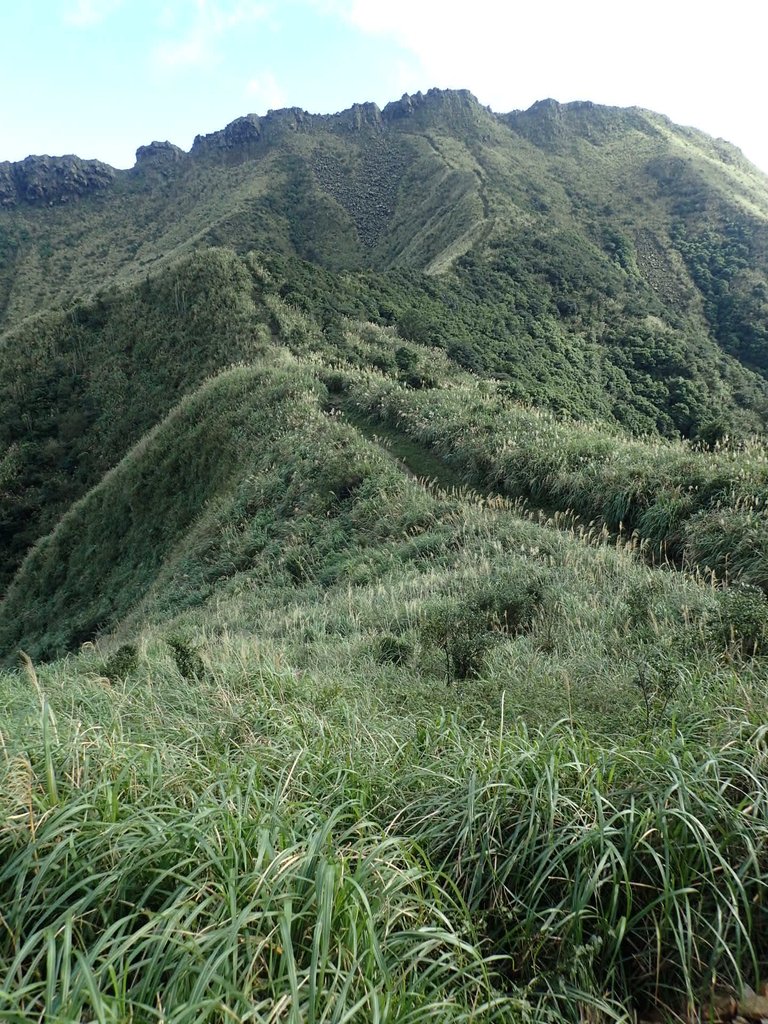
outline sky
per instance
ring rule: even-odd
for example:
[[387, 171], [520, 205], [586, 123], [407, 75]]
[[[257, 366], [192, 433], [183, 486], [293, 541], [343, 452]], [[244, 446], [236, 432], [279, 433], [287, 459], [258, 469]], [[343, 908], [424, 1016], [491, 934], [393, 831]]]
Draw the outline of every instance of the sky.
[[30, 154], [76, 154], [122, 167], [132, 167], [137, 146], [166, 139], [188, 150], [196, 135], [218, 130], [240, 115], [295, 105], [314, 113], [331, 113], [370, 99], [382, 106], [405, 93], [433, 88], [467, 88], [496, 112], [524, 109], [542, 97], [648, 108], [737, 144], [749, 158], [768, 173], [766, 42], [768, 38], [768, 0], [694, 0], [402, 0], [0, 0], [0, 160], [19, 160]]

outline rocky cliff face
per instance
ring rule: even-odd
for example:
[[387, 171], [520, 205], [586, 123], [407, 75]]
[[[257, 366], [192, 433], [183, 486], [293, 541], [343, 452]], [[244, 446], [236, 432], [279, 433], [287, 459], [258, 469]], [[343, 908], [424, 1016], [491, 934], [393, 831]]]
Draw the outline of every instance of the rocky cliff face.
[[251, 114], [238, 118], [223, 129], [206, 135], [199, 135], [195, 138], [191, 151], [191, 157], [212, 156], [225, 157], [229, 154], [240, 154], [247, 157], [259, 143], [267, 142], [288, 131], [295, 131], [305, 126], [309, 126], [319, 118], [306, 112], [299, 108], [288, 108], [269, 112], [263, 117]]
[[40, 156], [31, 156], [17, 163], [0, 162], [0, 206], [9, 207], [24, 203], [54, 205], [68, 202], [80, 196], [109, 188], [117, 173], [113, 167], [96, 160], [83, 160], [75, 156], [68, 155], [60, 157]]
[[400, 100], [387, 104], [383, 110], [374, 102], [357, 103], [338, 113], [327, 115], [312, 114], [298, 107], [272, 110], [262, 117], [252, 114], [237, 119], [221, 130], [210, 134], [197, 136], [191, 150], [191, 157], [211, 156], [228, 158], [254, 156], [264, 145], [274, 142], [289, 132], [316, 131], [343, 134], [358, 131], [380, 134], [390, 126], [411, 119], [418, 120], [432, 117], [455, 122], [470, 113], [485, 110], [468, 90], [448, 90], [430, 89], [427, 93], [405, 94]]
[[179, 147], [167, 141], [162, 142], [154, 141], [149, 144], [138, 148], [136, 152], [136, 162], [135, 169], [158, 168], [166, 168], [178, 164], [184, 160], [186, 156], [185, 152]]
[[474, 95], [467, 89], [447, 90], [432, 88], [425, 94], [420, 91], [412, 95], [404, 94], [399, 100], [388, 103], [381, 113], [386, 122], [393, 122], [422, 115], [439, 119], [461, 120], [469, 113], [474, 113], [484, 109]]
[[[484, 109], [469, 91], [431, 89], [426, 93], [407, 94], [381, 109], [373, 102], [357, 103], [344, 111], [329, 115], [311, 114], [298, 107], [271, 110], [264, 116], [249, 114], [238, 118], [219, 131], [196, 137], [189, 154], [169, 142], [154, 142], [137, 148], [134, 171], [170, 174], [189, 158], [210, 158], [236, 162], [256, 156], [267, 146], [278, 141], [288, 133], [312, 131], [345, 135], [352, 132], [367, 132], [380, 137], [389, 127], [409, 121], [418, 122], [433, 119], [455, 123]], [[23, 203], [56, 205], [86, 194], [108, 188], [120, 172], [98, 160], [85, 160], [69, 155], [60, 157], [31, 156], [18, 163], [0, 162], [0, 207], [11, 207]]]

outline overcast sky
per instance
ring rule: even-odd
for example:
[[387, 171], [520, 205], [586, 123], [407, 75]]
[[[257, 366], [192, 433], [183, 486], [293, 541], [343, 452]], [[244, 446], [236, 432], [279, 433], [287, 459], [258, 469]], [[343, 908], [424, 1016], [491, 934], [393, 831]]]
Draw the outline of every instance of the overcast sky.
[[31, 153], [76, 153], [128, 168], [139, 145], [166, 138], [188, 150], [196, 134], [214, 131], [242, 114], [295, 105], [316, 113], [332, 113], [358, 101], [373, 100], [381, 105], [408, 92], [436, 87], [467, 88], [498, 112], [521, 109], [544, 97], [646, 107], [735, 143], [760, 167], [768, 172], [768, 135], [766, 131], [768, 0], [730, 0], [726, 5], [690, 0], [467, 0], [461, 4], [446, 0], [0, 0], [0, 160], [18, 160]]

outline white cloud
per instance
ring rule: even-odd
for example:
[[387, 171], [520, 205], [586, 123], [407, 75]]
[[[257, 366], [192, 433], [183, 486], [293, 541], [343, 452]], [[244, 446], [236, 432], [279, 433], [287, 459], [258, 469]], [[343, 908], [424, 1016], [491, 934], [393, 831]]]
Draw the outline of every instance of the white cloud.
[[79, 28], [88, 28], [101, 22], [120, 6], [123, 0], [70, 0], [65, 6], [61, 17], [65, 23]]
[[412, 54], [422, 87], [466, 87], [499, 112], [526, 106], [548, 95], [560, 100], [589, 99], [607, 104], [644, 106], [667, 114], [674, 119], [741, 142], [736, 136], [742, 123], [763, 124], [764, 41], [768, 32], [768, 3], [751, 0], [730, 0], [727, 9], [714, 5], [709, 10], [697, 0], [644, 0], [643, 4], [608, 0], [542, 0], [535, 5], [526, 0], [472, 0], [471, 4], [456, 5], [436, 0], [309, 0], [317, 11], [338, 16], [362, 32], [388, 39]]
[[[156, 66], [169, 70], [191, 67], [202, 67], [215, 64], [219, 58], [217, 43], [220, 38], [235, 28], [265, 19], [270, 9], [264, 4], [249, 0], [194, 0], [194, 5], [185, 0], [175, 13], [185, 13], [190, 6], [195, 7], [184, 31], [177, 38], [164, 41], [155, 48], [153, 56]], [[162, 13], [166, 24], [172, 24], [174, 11], [166, 7]]]
[[213, 63], [214, 53], [211, 39], [202, 24], [196, 23], [178, 38], [164, 41], [156, 46], [153, 56], [155, 64], [162, 68], [170, 70], [186, 67], [200, 67]]
[[[233, 78], [241, 83], [241, 98], [250, 77], [250, 97], [255, 107], [284, 105], [286, 100], [326, 110], [368, 97], [382, 104], [402, 93], [432, 87], [467, 87], [497, 112], [523, 107], [549, 95], [564, 101], [578, 98], [619, 105], [639, 104], [666, 113], [675, 120], [730, 139], [768, 171], [768, 137], [764, 130], [764, 42], [768, 35], [768, 0], [728, 0], [727, 4], [702, 5], [700, 0], [524, 0], [476, 0], [460, 5], [447, 0], [128, 0], [56, 0], [50, 5], [61, 22], [85, 32], [110, 17], [126, 34], [126, 44], [146, 45], [155, 74], [153, 104], [162, 107], [169, 76], [200, 67], [223, 67], [228, 45], [260, 23], [269, 25], [269, 32], [259, 33], [244, 59], [242, 47], [231, 47], [240, 63], [220, 78], [231, 88]], [[352, 30], [365, 36], [360, 49], [371, 57], [368, 69], [355, 59], [325, 68], [322, 82], [313, 71], [326, 29], [335, 30], [342, 19], [345, 46]], [[215, 101], [217, 84], [210, 80], [210, 100]], [[305, 63], [301, 60], [303, 47], [312, 48]]]
[[246, 92], [257, 113], [263, 113], [271, 109], [280, 109], [287, 106], [286, 94], [272, 71], [266, 70], [250, 79], [246, 87]]

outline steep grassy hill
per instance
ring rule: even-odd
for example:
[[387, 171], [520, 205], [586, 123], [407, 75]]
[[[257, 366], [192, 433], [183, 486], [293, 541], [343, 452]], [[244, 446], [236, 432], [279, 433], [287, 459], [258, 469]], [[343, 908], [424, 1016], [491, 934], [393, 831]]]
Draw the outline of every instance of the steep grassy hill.
[[110, 293], [91, 303], [39, 314], [5, 337], [0, 351], [3, 373], [0, 388], [0, 434], [5, 452], [0, 476], [0, 548], [3, 553], [3, 582], [31, 542], [54, 526], [60, 515], [110, 468], [187, 393], [194, 389], [210, 374], [231, 363], [256, 358], [268, 332], [258, 323], [251, 275], [244, 264], [226, 252], [214, 251], [191, 256], [167, 272], [132, 289]]
[[[4, 336], [4, 386], [0, 387], [0, 432], [5, 446], [0, 472], [0, 549], [6, 586], [28, 549], [186, 395], [192, 394], [209, 374], [283, 351], [363, 373], [355, 383], [336, 382], [348, 392], [344, 408], [388, 421], [456, 466], [459, 480], [605, 523], [610, 530], [637, 530], [640, 538], [671, 558], [726, 573], [736, 569], [761, 587], [768, 582], [760, 533], [766, 494], [764, 450], [760, 442], [734, 441], [710, 456], [699, 446], [629, 438], [617, 425], [628, 420], [673, 434], [673, 417], [696, 418], [710, 448], [722, 431], [760, 422], [736, 401], [747, 393], [759, 404], [760, 381], [724, 355], [701, 357], [681, 344], [666, 366], [697, 374], [682, 393], [683, 378], [628, 375], [595, 350], [578, 362], [572, 349], [561, 350], [520, 333], [505, 342], [516, 347], [522, 370], [516, 375], [467, 372], [457, 361], [476, 351], [494, 357], [485, 317], [498, 316], [500, 304], [476, 297], [469, 272], [460, 269], [452, 283], [424, 284], [409, 275], [337, 275], [296, 259], [270, 255], [239, 257], [227, 250], [213, 249], [186, 257], [137, 286], [111, 290], [94, 300], [30, 318]], [[520, 407], [521, 396], [531, 401], [537, 396], [558, 410], [561, 423]], [[739, 515], [721, 527], [718, 513], [723, 503]], [[602, 423], [576, 425], [574, 415], [592, 420], [602, 411]], [[743, 525], [751, 539], [745, 548], [740, 538]], [[469, 338], [474, 349], [451, 336]], [[432, 310], [437, 320], [423, 327]], [[371, 368], [379, 375], [364, 383]], [[479, 442], [471, 442], [483, 421]]]
[[[20, 644], [38, 660], [74, 645], [76, 657], [0, 677], [4, 704], [0, 881], [6, 927], [0, 939], [0, 1007], [12, 1017], [210, 1020], [294, 1006], [293, 1019], [519, 1021], [581, 1018], [588, 1008], [608, 1018], [664, 1007], [704, 1006], [711, 993], [748, 1009], [742, 986], [756, 987], [764, 969], [764, 731], [768, 603], [755, 587], [730, 586], [645, 564], [634, 541], [467, 490], [447, 493], [405, 471], [418, 451], [407, 414], [387, 437], [360, 430], [339, 413], [339, 399], [361, 401], [372, 380], [278, 351], [266, 351], [258, 364], [223, 371], [185, 398], [32, 549], [6, 594], [1, 630], [6, 651]], [[441, 390], [467, 414], [468, 381]], [[475, 394], [477, 434], [483, 434], [486, 391]]]
[[129, 173], [67, 156], [0, 166], [0, 1019], [55, 1021], [452, 1023], [764, 1019], [766, 978], [768, 598], [768, 181], [729, 146], [648, 112], [542, 101], [527, 111], [497, 116], [464, 92], [431, 91], [379, 108], [369, 103], [326, 118], [292, 110], [242, 118], [183, 152], [165, 143], [141, 148]]

